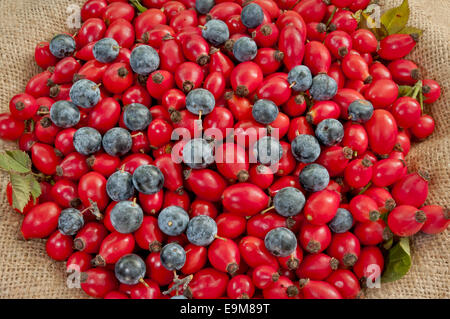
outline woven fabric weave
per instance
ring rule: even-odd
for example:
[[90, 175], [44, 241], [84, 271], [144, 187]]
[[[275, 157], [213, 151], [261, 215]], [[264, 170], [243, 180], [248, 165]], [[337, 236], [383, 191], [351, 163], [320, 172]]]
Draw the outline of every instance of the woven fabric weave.
[[[435, 79], [442, 85], [443, 94], [438, 103], [426, 107], [426, 113], [431, 114], [437, 122], [437, 128], [432, 137], [425, 141], [414, 145], [407, 160], [411, 170], [427, 170], [431, 175], [429, 202], [450, 207], [450, 141], [448, 137], [450, 133], [450, 74], [449, 61], [450, 43], [448, 18], [450, 14], [450, 0], [410, 0], [411, 14], [410, 24], [425, 30], [424, 36], [410, 57], [420, 65], [423, 76]], [[50, 0], [46, 1], [24, 0], [1, 0], [0, 5], [0, 112], [7, 112], [10, 98], [14, 95], [23, 91], [29, 78], [41, 71], [33, 61], [34, 47], [40, 41], [48, 41], [57, 33], [71, 31], [67, 26], [67, 20], [70, 15], [68, 8], [72, 5], [82, 5], [83, 0]], [[0, 298], [84, 298], [88, 297], [80, 290], [67, 288], [64, 263], [52, 261], [45, 253], [45, 240], [37, 240], [23, 241], [19, 232], [22, 216], [12, 211], [7, 203], [5, 193], [8, 178], [6, 174], [0, 173], [0, 190], [2, 195], [0, 201]], [[383, 285], [381, 289], [372, 289], [366, 293], [366, 298], [450, 298], [450, 260], [449, 243], [450, 231], [437, 236], [417, 235], [412, 242], [413, 265], [409, 273], [402, 279], [394, 283]], [[380, 2], [384, 9], [399, 5], [401, 0], [385, 0]], [[18, 148], [14, 143], [0, 141], [0, 150]]]

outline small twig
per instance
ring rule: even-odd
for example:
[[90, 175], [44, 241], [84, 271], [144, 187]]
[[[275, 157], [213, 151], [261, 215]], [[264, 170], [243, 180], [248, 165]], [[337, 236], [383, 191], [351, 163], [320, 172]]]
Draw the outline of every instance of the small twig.
[[175, 284], [173, 286], [168, 289], [168, 290], [163, 292], [164, 295], [168, 295], [169, 294], [173, 291], [177, 289], [178, 289], [178, 287], [182, 286], [183, 290], [185, 290], [187, 289], [189, 284], [192, 280], [193, 279], [193, 275], [190, 275], [182, 279], [181, 280], [175, 272], [173, 283]]

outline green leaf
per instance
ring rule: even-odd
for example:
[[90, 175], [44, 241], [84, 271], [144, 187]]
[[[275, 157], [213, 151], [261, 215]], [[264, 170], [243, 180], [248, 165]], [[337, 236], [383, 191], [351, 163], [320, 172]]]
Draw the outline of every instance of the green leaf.
[[401, 34], [418, 34], [420, 36], [422, 35], [424, 31], [418, 28], [414, 27], [407, 26], [401, 30], [396, 33]]
[[390, 249], [386, 261], [386, 266], [385, 270], [381, 279], [382, 283], [385, 283], [395, 281], [403, 277], [409, 270], [411, 266], [411, 259], [409, 237], [402, 237], [397, 244]]
[[381, 18], [381, 22], [385, 27], [389, 35], [394, 34], [405, 28], [408, 22], [410, 13], [409, 5], [408, 0], [404, 0], [400, 6], [389, 10], [384, 13]]
[[376, 22], [372, 17], [371, 15], [363, 11], [355, 13], [356, 17], [355, 17], [359, 22], [359, 28], [362, 29], [366, 29], [372, 31], [378, 40], [382, 39], [388, 35], [388, 31], [387, 30], [383, 24], [380, 24], [379, 28], [376, 27]]
[[28, 155], [24, 152], [17, 150], [12, 151], [7, 151], [0, 153], [0, 168], [7, 171], [11, 172], [22, 173], [27, 173], [31, 172], [31, 161]]
[[42, 190], [40, 184], [34, 176], [32, 176], [31, 187], [31, 195], [33, 199], [34, 203], [36, 203], [37, 198], [42, 194]]
[[22, 212], [23, 210], [30, 200], [31, 193], [32, 189], [32, 183], [34, 178], [31, 174], [27, 175], [10, 174], [10, 179], [12, 187], [12, 203], [13, 208], [17, 209]]
[[400, 85], [399, 88], [399, 97], [410, 96], [413, 90], [413, 87], [411, 86], [404, 85]]

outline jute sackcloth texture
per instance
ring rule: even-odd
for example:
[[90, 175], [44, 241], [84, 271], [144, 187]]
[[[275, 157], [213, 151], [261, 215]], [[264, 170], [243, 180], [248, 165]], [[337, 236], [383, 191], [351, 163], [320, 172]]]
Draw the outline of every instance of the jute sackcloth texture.
[[[408, 163], [412, 170], [426, 169], [431, 175], [429, 202], [450, 207], [450, 141], [448, 137], [450, 133], [450, 111], [449, 98], [450, 82], [449, 59], [450, 43], [448, 18], [450, 14], [450, 0], [411, 0], [411, 25], [424, 29], [425, 33], [411, 57], [420, 65], [423, 76], [436, 79], [443, 86], [443, 94], [439, 102], [426, 108], [426, 112], [432, 115], [437, 123], [437, 130], [431, 138], [414, 146], [408, 157]], [[52, 0], [46, 1], [24, 0], [0, 0], [0, 112], [7, 112], [10, 98], [14, 95], [23, 91], [29, 78], [41, 71], [33, 61], [34, 47], [40, 41], [49, 41], [55, 34], [70, 30], [66, 22], [69, 15], [68, 9], [70, 5], [82, 5], [83, 0]], [[64, 263], [53, 262], [46, 256], [44, 240], [35, 240], [25, 241], [20, 238], [19, 232], [22, 216], [12, 211], [7, 204], [5, 193], [8, 176], [2, 173], [0, 177], [0, 298], [86, 298], [85, 294], [78, 289], [67, 289]], [[437, 236], [417, 235], [412, 242], [413, 265], [407, 276], [397, 282], [383, 285], [381, 289], [371, 289], [365, 296], [369, 298], [449, 298], [450, 274], [449, 231]], [[380, 2], [384, 9], [399, 5], [401, 0], [386, 0]], [[0, 141], [0, 150], [16, 148], [16, 144]]]

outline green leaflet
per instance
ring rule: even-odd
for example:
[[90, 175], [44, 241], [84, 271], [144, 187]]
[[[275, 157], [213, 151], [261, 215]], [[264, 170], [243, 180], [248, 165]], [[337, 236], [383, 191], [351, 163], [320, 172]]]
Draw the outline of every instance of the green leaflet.
[[398, 34], [418, 34], [420, 36], [422, 35], [424, 31], [418, 28], [407, 26], [406, 27], [399, 31]]
[[12, 187], [12, 203], [13, 208], [20, 210], [18, 211], [22, 211], [28, 203], [31, 195], [32, 185], [34, 178], [31, 174], [27, 175], [10, 174], [10, 179]]
[[403, 0], [402, 4], [398, 7], [390, 9], [383, 14], [381, 18], [381, 23], [385, 26], [387, 31], [389, 35], [397, 33], [406, 27], [409, 19], [410, 12], [408, 0]]
[[386, 261], [386, 267], [381, 279], [382, 283], [385, 283], [395, 281], [403, 277], [410, 270], [411, 265], [410, 242], [408, 237], [402, 237], [396, 245], [389, 249], [388, 255]]
[[21, 211], [23, 210], [30, 200], [31, 197], [35, 201], [41, 194], [41, 189], [40, 184], [35, 177], [31, 170], [32, 163], [30, 158], [27, 153], [19, 150], [8, 150], [0, 153], [0, 167], [1, 169], [9, 172], [12, 189], [12, 207]]
[[28, 155], [24, 152], [17, 150], [7, 151], [0, 153], [0, 168], [9, 172], [24, 173], [31, 173], [31, 160]]
[[[39, 182], [32, 176], [31, 187], [31, 195], [33, 199], [34, 203], [36, 203], [37, 198], [42, 194], [42, 190]], [[29, 176], [31, 176], [30, 174]]]

